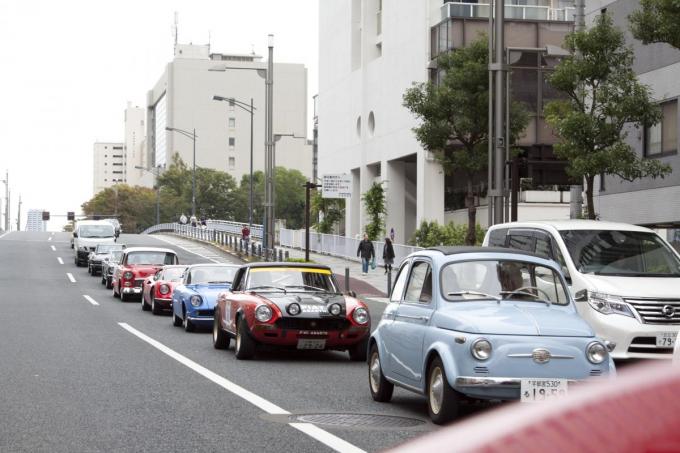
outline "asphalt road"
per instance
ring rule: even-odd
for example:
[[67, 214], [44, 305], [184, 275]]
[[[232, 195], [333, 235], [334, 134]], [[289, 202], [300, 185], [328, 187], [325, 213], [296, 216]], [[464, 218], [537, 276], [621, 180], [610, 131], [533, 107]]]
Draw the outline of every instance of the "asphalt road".
[[[425, 399], [397, 388], [391, 404], [374, 403], [369, 394], [366, 364], [350, 362], [345, 352], [282, 352], [262, 354], [252, 361], [237, 361], [232, 351], [214, 350], [209, 332], [189, 333], [172, 326], [170, 316], [156, 316], [142, 311], [139, 303], [124, 303], [112, 297], [97, 278], [88, 275], [86, 268], [75, 268], [68, 234], [14, 232], [0, 238], [0, 447], [0, 451], [89, 451], [260, 451], [269, 450], [297, 452], [352, 451], [380, 451], [436, 429], [428, 422]], [[285, 413], [368, 414], [401, 416], [425, 422], [414, 428], [379, 428], [369, 420], [356, 427], [287, 423]], [[176, 250], [182, 263], [206, 262], [205, 258], [151, 236], [122, 235], [119, 242], [131, 245], [167, 246]], [[384, 305], [370, 303], [371, 318], [377, 323]], [[211, 261], [231, 261], [228, 255], [210, 255]]]

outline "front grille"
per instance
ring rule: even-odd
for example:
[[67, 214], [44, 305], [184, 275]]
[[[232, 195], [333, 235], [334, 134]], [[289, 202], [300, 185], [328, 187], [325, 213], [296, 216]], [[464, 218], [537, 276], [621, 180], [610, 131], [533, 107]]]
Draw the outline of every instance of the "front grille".
[[315, 319], [286, 317], [276, 321], [276, 326], [281, 329], [288, 330], [324, 330], [328, 331], [339, 330], [343, 330], [349, 327], [349, 321], [341, 318], [321, 318]]
[[[680, 324], [680, 300], [676, 299], [657, 299], [653, 300], [637, 299], [626, 299], [626, 301], [635, 309], [644, 323], [650, 324], [671, 325]], [[670, 316], [664, 314], [664, 309]]]
[[144, 279], [135, 279], [134, 286], [135, 287], [142, 287], [143, 285]]
[[628, 349], [628, 353], [638, 353], [661, 354], [672, 354], [674, 348], [662, 348], [656, 346], [656, 337], [635, 337], [632, 341]]
[[196, 316], [203, 317], [209, 317], [214, 316], [214, 310], [210, 309], [206, 309], [202, 310], [196, 310]]
[[478, 374], [488, 374], [489, 372], [488, 368], [486, 367], [480, 366], [476, 366], [478, 367], [474, 367], [474, 372]]
[[590, 372], [590, 376], [601, 376], [602, 374], [602, 370], [594, 369], [593, 368]]

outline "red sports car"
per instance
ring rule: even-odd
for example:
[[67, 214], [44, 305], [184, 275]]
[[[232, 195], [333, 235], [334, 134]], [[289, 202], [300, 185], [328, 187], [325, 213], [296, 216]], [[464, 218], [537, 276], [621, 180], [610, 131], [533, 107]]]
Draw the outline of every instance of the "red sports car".
[[170, 310], [172, 307], [172, 295], [174, 288], [177, 283], [182, 281], [182, 276], [188, 265], [169, 265], [164, 267], [153, 275], [147, 277], [143, 283], [142, 300], [141, 302], [142, 310], [146, 311], [151, 310], [154, 315], [159, 315], [164, 310]]
[[113, 297], [120, 297], [122, 301], [127, 301], [133, 296], [141, 296], [143, 283], [146, 277], [155, 273], [166, 265], [171, 265], [179, 263], [176, 253], [173, 250], [165, 248], [132, 247], [126, 249], [120, 263], [116, 268], [115, 272], [112, 278], [113, 292]]
[[364, 361], [367, 355], [367, 343], [370, 330], [370, 317], [368, 307], [360, 300], [342, 294], [329, 267], [316, 265], [285, 263], [255, 263], [241, 267], [234, 278], [231, 290], [220, 294], [215, 308], [213, 332], [213, 344], [216, 349], [228, 349], [231, 337], [235, 338], [235, 354], [238, 359], [252, 358], [258, 348], [268, 346], [307, 350], [348, 350], [351, 360]]

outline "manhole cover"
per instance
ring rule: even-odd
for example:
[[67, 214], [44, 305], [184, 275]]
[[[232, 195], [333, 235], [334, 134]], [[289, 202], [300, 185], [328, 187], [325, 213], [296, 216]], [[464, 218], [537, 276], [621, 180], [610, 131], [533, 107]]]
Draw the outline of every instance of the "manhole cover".
[[328, 413], [311, 413], [308, 414], [265, 415], [264, 418], [274, 421], [289, 423], [307, 423], [331, 427], [361, 429], [399, 429], [425, 427], [428, 423], [420, 419], [398, 416], [370, 414]]

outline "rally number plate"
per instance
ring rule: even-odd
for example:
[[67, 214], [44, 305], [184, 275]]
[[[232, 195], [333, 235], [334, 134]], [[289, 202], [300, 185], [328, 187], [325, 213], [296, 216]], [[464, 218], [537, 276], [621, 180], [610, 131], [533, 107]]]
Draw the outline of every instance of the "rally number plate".
[[561, 379], [523, 379], [521, 382], [521, 402], [538, 402], [558, 399], [567, 396], [568, 384], [567, 380]]
[[297, 349], [308, 350], [321, 350], [325, 349], [326, 340], [308, 339], [299, 339], [297, 345]]

